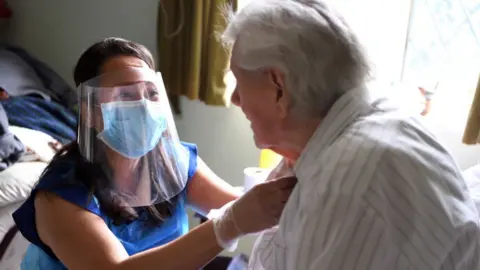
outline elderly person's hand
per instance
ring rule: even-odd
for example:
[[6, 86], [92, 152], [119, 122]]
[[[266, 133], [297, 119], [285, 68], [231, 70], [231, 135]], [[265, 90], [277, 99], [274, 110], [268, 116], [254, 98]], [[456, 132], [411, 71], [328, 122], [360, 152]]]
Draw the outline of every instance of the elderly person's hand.
[[279, 162], [279, 163], [269, 174], [266, 180], [267, 181], [269, 181], [274, 180], [278, 178], [290, 176], [294, 176], [293, 165], [294, 167], [294, 162], [288, 159], [284, 158]]
[[237, 229], [244, 234], [257, 232], [269, 228], [278, 224], [278, 220], [289, 197], [293, 189], [297, 182], [296, 178], [292, 176], [288, 176], [260, 184], [253, 188], [233, 204], [231, 208], [232, 215], [232, 219], [236, 224]]
[[250, 190], [237, 200], [231, 203], [226, 205], [224, 211], [219, 211], [222, 213], [214, 219], [216, 237], [220, 245], [225, 248], [229, 248], [238, 237], [244, 235], [261, 231], [272, 227], [278, 224], [279, 218], [288, 199], [298, 180], [294, 177], [290, 176], [277, 179], [257, 185]]

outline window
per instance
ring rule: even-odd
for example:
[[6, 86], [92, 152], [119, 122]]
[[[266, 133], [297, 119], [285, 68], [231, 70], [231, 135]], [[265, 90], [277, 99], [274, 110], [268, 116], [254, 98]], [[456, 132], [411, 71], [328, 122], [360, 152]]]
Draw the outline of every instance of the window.
[[429, 88], [435, 92], [432, 102], [432, 116], [439, 117], [455, 118], [459, 121], [464, 122], [473, 96], [480, 70], [480, 1], [476, 0], [414, 0], [410, 16], [410, 20], [408, 40], [405, 56], [405, 64], [403, 68], [402, 81], [406, 83], [411, 83]]
[[[404, 80], [428, 81], [432, 84], [454, 81], [456, 84], [463, 83], [461, 79], [478, 72], [480, 56], [480, 0], [414, 0], [411, 16], [410, 29], [405, 60]], [[463, 84], [460, 86], [469, 87]]]

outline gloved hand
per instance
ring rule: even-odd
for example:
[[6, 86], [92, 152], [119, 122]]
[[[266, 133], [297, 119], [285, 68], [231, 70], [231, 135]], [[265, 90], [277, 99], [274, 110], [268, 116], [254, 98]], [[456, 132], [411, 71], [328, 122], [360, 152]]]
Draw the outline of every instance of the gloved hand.
[[236, 240], [240, 237], [247, 234], [261, 231], [271, 227], [277, 225], [281, 214], [286, 203], [297, 181], [296, 177], [289, 176], [260, 184], [254, 187], [237, 200], [223, 207], [226, 208], [223, 214], [213, 219], [215, 234], [219, 245], [231, 251], [236, 247]]

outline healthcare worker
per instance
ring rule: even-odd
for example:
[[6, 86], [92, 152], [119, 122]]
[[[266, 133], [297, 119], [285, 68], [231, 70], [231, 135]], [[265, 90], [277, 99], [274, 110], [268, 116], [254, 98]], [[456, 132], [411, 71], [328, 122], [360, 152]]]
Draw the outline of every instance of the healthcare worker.
[[[32, 243], [22, 263], [22, 269], [83, 269], [199, 269], [225, 248], [232, 249], [240, 236], [268, 228], [276, 224], [296, 180], [292, 178], [284, 178], [258, 186], [238, 199], [239, 195], [233, 188], [218, 178], [198, 157], [196, 146], [179, 141], [163, 83], [160, 75], [154, 71], [154, 61], [146, 48], [138, 44], [118, 38], [108, 38], [92, 46], [80, 57], [74, 72], [74, 79], [79, 91], [79, 118], [78, 139], [60, 151], [48, 166], [28, 199], [14, 214], [15, 221], [22, 234]], [[188, 232], [187, 203], [203, 214], [227, 204], [231, 204], [224, 213]]]

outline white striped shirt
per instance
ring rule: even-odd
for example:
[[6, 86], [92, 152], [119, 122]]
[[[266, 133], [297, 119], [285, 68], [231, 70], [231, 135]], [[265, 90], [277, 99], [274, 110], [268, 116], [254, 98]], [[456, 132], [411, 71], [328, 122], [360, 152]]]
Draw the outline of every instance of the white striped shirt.
[[264, 232], [253, 251], [249, 269], [302, 270], [401, 270], [405, 269], [430, 270], [480, 270], [480, 248], [479, 219], [476, 209], [458, 167], [446, 150], [415, 118], [389, 105], [388, 100], [372, 98], [365, 90], [355, 90], [341, 97], [334, 105], [310, 140], [294, 168], [299, 181], [286, 206], [277, 229]]

